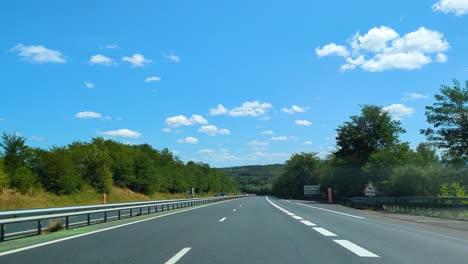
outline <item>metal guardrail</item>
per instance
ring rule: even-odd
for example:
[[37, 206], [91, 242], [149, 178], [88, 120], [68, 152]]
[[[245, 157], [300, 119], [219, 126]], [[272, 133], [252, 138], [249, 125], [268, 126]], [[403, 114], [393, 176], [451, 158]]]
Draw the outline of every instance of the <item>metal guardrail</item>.
[[[141, 203], [127, 203], [126, 206], [101, 208], [74, 212], [69, 212], [51, 213], [45, 209], [45, 213], [40, 215], [14, 217], [5, 219], [0, 219], [0, 242], [4, 241], [8, 238], [29, 234], [42, 234], [43, 228], [42, 224], [43, 220], [57, 219], [64, 220], [66, 229], [69, 229], [73, 225], [74, 227], [77, 223], [72, 224], [70, 221], [70, 217], [81, 216], [86, 216], [86, 225], [90, 225], [96, 223], [106, 222], [110, 220], [117, 219], [119, 220], [123, 218], [122, 211], [129, 211], [129, 217], [146, 214], [155, 213], [162, 211], [210, 203], [225, 200], [246, 197], [249, 195], [241, 195], [239, 196], [230, 196], [210, 198], [187, 199], [173, 200], [170, 202], [165, 202], [157, 201]], [[17, 232], [10, 234], [6, 234], [6, 226], [17, 223], [30, 222], [34, 220], [37, 224], [37, 228], [32, 232], [29, 230], [22, 232]], [[103, 217], [96, 219], [92, 219], [91, 215], [101, 214]], [[109, 212], [117, 212], [117, 216], [109, 217]], [[136, 214], [134, 210], [137, 210]]]
[[433, 208], [464, 208], [468, 209], [468, 198], [446, 197], [433, 197], [415, 196], [410, 197], [355, 197], [348, 199], [344, 199], [343, 202], [346, 205], [357, 208], [365, 207], [369, 207], [380, 208], [384, 206], [393, 206], [410, 207]]
[[10, 210], [0, 211], [0, 219], [4, 219], [21, 217], [38, 215], [53, 214], [61, 213], [76, 212], [90, 210], [94, 210], [115, 208], [134, 205], [142, 205], [158, 203], [171, 202], [181, 201], [198, 200], [203, 198], [195, 198], [189, 199], [158, 200], [139, 202], [121, 203], [105, 204], [101, 204], [80, 206], [62, 207], [42, 208], [32, 209]]

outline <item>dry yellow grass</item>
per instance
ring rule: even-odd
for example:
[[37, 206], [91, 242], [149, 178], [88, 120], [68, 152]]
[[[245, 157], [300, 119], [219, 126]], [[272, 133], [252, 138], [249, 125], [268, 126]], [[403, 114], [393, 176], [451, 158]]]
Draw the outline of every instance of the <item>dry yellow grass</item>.
[[[98, 193], [91, 189], [86, 189], [79, 193], [70, 195], [57, 195], [42, 191], [37, 191], [31, 194], [23, 194], [11, 189], [0, 190], [0, 210], [10, 210], [32, 208], [42, 208], [47, 207], [70, 206], [100, 204], [102, 203], [102, 194]], [[107, 195], [107, 203], [132, 202], [152, 200], [163, 199], [168, 199], [189, 198], [189, 194], [178, 194], [158, 193], [148, 196], [125, 189], [113, 187], [111, 194]], [[209, 197], [209, 194], [204, 195]]]

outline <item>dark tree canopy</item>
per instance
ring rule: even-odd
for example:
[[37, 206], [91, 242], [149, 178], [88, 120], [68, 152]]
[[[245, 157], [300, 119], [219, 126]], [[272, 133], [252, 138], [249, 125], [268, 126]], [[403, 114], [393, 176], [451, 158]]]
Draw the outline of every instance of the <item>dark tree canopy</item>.
[[351, 160], [362, 165], [366, 163], [372, 153], [390, 146], [399, 142], [399, 134], [406, 132], [401, 126], [401, 122], [397, 120], [392, 120], [389, 113], [385, 111], [381, 107], [373, 105], [363, 105], [361, 111], [361, 115], [357, 115], [351, 116], [351, 120], [338, 127], [336, 139], [338, 150], [335, 154], [336, 158]]
[[445, 157], [456, 163], [459, 162], [466, 165], [468, 161], [468, 80], [463, 88], [459, 81], [453, 79], [453, 87], [442, 85], [440, 90], [440, 94], [435, 95], [436, 102], [431, 106], [426, 106], [426, 114], [427, 122], [432, 126], [426, 129], [422, 129], [421, 131], [433, 145], [445, 151]]

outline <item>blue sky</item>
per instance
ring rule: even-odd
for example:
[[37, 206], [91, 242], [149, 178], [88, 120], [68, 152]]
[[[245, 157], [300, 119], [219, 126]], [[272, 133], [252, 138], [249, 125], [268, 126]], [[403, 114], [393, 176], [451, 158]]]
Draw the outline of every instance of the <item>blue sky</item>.
[[401, 137], [413, 147], [424, 140], [418, 130], [427, 127], [423, 107], [434, 102], [433, 97], [443, 83], [450, 85], [453, 77], [465, 82], [468, 75], [468, 0], [385, 1], [269, 1], [75, 1], [4, 1], [0, 10], [1, 39], [0, 43], [1, 77], [0, 132], [19, 133], [27, 139], [27, 145], [45, 148], [64, 145], [76, 140], [83, 141], [99, 136], [131, 144], [147, 143], [158, 149], [167, 147], [183, 160], [203, 161], [218, 167], [239, 165], [281, 163], [297, 152], [316, 152], [323, 156], [334, 149], [336, 128], [360, 111], [360, 105], [375, 104], [383, 107], [401, 122], [407, 133]]

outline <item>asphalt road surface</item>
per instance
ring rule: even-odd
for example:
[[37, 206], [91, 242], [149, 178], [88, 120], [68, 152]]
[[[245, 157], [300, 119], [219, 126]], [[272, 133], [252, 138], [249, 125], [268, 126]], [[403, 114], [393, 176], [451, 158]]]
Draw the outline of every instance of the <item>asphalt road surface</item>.
[[258, 196], [223, 202], [200, 208], [191, 208], [186, 211], [115, 228], [104, 230], [58, 242], [18, 251], [0, 253], [0, 264], [43, 263], [120, 263], [125, 264], [140, 263], [244, 263], [402, 263], [468, 263], [468, 232], [391, 219], [336, 205], [324, 205], [301, 201], [290, 201]]

